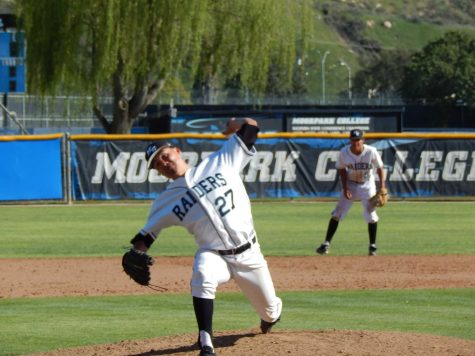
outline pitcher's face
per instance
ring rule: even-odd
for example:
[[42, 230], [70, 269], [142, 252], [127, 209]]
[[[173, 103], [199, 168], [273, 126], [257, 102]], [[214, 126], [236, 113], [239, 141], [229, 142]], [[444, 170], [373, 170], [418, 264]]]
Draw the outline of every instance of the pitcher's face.
[[181, 150], [177, 147], [166, 147], [159, 152], [154, 158], [151, 165], [152, 168], [157, 170], [160, 174], [166, 177], [171, 179], [175, 179], [182, 175], [182, 163], [184, 163], [181, 157]]

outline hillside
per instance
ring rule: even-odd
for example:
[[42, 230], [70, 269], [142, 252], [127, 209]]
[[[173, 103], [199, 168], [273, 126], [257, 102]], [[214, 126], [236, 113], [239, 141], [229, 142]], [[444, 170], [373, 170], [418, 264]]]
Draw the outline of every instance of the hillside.
[[[441, 37], [446, 32], [456, 30], [466, 32], [475, 37], [475, 6], [472, 0], [385, 0], [379, 1], [347, 0], [317, 1], [315, 3], [315, 37], [312, 48], [306, 60], [306, 70], [310, 92], [322, 99], [324, 90], [326, 102], [338, 101], [338, 94], [342, 95], [349, 90], [349, 79], [370, 59], [379, 55], [384, 51], [393, 51], [397, 50], [416, 51], [420, 50], [428, 43]], [[322, 73], [323, 54], [329, 50], [324, 62], [325, 73]]]

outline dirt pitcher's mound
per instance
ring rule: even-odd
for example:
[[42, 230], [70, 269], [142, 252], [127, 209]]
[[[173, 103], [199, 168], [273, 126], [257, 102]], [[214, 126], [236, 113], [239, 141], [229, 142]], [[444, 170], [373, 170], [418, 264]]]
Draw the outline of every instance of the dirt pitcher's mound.
[[[475, 354], [475, 341], [471, 341], [423, 334], [411, 334], [395, 332], [343, 331], [287, 331], [277, 330], [268, 335], [261, 334], [256, 330], [234, 332], [216, 333], [214, 342], [217, 355], [270, 355], [274, 356], [285, 355], [355, 355], [452, 355], [467, 356]], [[122, 356], [183, 355], [198, 355], [199, 351], [196, 345], [196, 335], [187, 335], [167, 337], [137, 341], [123, 341], [117, 344], [101, 345], [59, 350], [47, 353], [34, 354], [38, 356], [95, 356], [99, 355]]]

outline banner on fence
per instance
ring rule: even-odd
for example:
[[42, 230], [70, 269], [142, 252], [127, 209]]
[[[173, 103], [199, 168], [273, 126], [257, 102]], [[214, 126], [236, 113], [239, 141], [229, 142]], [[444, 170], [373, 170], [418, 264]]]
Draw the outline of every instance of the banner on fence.
[[332, 113], [323, 113], [304, 116], [299, 116], [295, 115], [287, 118], [287, 126], [286, 131], [291, 132], [338, 132], [342, 133], [347, 132], [353, 129], [359, 129], [366, 132], [399, 132], [401, 129], [401, 117], [396, 113], [392, 114], [388, 113], [384, 115], [365, 114], [354, 115], [356, 114]]
[[[226, 124], [230, 117], [229, 113], [221, 115], [206, 116], [204, 115], [200, 116], [196, 115], [186, 115], [174, 117], [171, 118], [171, 132], [180, 133], [220, 133], [225, 130]], [[284, 121], [282, 115], [275, 114], [271, 115], [253, 114], [252, 117], [259, 121], [260, 132], [280, 132], [284, 131]], [[233, 113], [231, 116], [239, 116], [238, 113]]]
[[[243, 171], [242, 176], [249, 194], [252, 198], [299, 197], [337, 197], [340, 192], [339, 178], [335, 165], [340, 149], [349, 142], [345, 139], [323, 138], [259, 138], [256, 144], [257, 153]], [[391, 139], [367, 140], [368, 144], [375, 146], [381, 153], [385, 166], [387, 186], [392, 196], [407, 197], [466, 196], [475, 194], [475, 164], [475, 144], [473, 140], [453, 139], [427, 139]], [[147, 169], [143, 150], [149, 142], [145, 141], [72, 140], [73, 199], [79, 200], [96, 199], [145, 199], [156, 198], [168, 183], [165, 177], [158, 175], [156, 171]], [[181, 138], [169, 140], [174, 144], [179, 146], [190, 165], [195, 165], [208, 155], [221, 147], [223, 140]]]

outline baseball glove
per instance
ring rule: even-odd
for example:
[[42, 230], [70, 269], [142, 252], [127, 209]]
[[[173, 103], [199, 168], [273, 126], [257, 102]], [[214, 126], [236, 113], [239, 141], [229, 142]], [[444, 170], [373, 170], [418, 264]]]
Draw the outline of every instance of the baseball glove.
[[123, 255], [122, 261], [122, 265], [125, 273], [132, 279], [137, 283], [141, 285], [148, 286], [151, 278], [150, 267], [154, 262], [153, 258], [146, 253], [136, 249], [132, 248]]
[[382, 188], [372, 197], [370, 198], [370, 202], [373, 207], [382, 207], [387, 203], [389, 199], [389, 195], [387, 190], [386, 188]]

